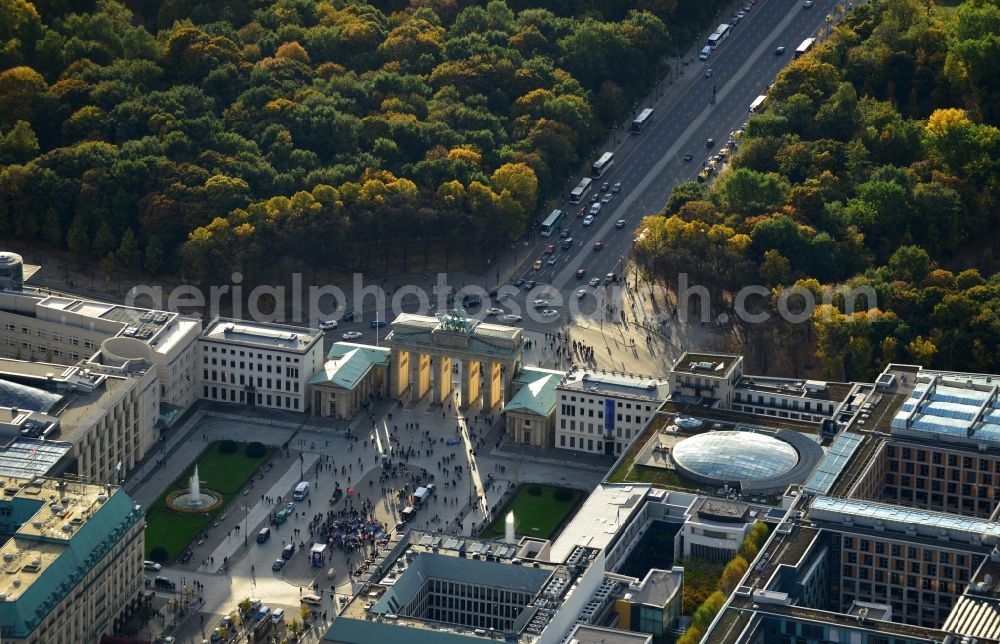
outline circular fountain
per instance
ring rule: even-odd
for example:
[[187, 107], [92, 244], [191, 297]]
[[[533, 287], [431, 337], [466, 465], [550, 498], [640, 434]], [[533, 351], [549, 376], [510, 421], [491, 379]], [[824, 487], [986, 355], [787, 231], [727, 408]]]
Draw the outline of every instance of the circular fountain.
[[185, 513], [202, 513], [214, 509], [224, 500], [220, 493], [201, 488], [197, 465], [196, 465], [187, 490], [177, 490], [168, 495], [166, 503], [169, 508], [175, 511]]

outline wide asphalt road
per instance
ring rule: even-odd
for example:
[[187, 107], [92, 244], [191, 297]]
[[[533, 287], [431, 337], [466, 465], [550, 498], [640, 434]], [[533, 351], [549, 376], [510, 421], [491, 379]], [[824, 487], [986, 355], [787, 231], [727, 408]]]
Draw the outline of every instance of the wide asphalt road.
[[[595, 156], [608, 149], [615, 153], [615, 164], [601, 180], [595, 180], [594, 195], [603, 181], [622, 183], [622, 191], [604, 206], [592, 225], [585, 227], [575, 213], [582, 206], [564, 202], [559, 206], [568, 213], [562, 224], [574, 242], [572, 250], [562, 251], [558, 237], [539, 238], [514, 275], [557, 288], [564, 303], [592, 277], [604, 277], [607, 272], [619, 272], [624, 258], [631, 252], [636, 227], [643, 217], [661, 210], [674, 185], [694, 179], [709, 156], [725, 145], [731, 131], [741, 127], [749, 116], [749, 106], [758, 95], [764, 94], [778, 72], [794, 58], [794, 51], [805, 38], [813, 36], [836, 6], [834, 0], [817, 0], [812, 8], [805, 8], [802, 0], [759, 0], [704, 63], [695, 56], [703, 42], [684, 58], [683, 73], [672, 85], [661, 88], [662, 98], [651, 97], [636, 108], [655, 107], [653, 119], [638, 135], [619, 130]], [[525, 301], [540, 295], [522, 292], [516, 299], [521, 313], [531, 305]], [[525, 314], [524, 327], [553, 330], [551, 323], [532, 321]], [[546, 264], [550, 256], [543, 253], [548, 243], [555, 244], [556, 265]], [[538, 258], [544, 262], [541, 271], [532, 268]], [[626, 219], [625, 228], [615, 228], [618, 219]], [[587, 269], [583, 279], [575, 277], [578, 269]], [[592, 248], [599, 240], [606, 244], [600, 251]], [[566, 321], [565, 305], [556, 319]], [[779, 45], [787, 48], [783, 55], [774, 54]], [[705, 145], [709, 137], [715, 140], [714, 147]], [[723, 14], [718, 22], [729, 21], [729, 16]], [[580, 178], [575, 177], [568, 183], [573, 187]], [[682, 160], [686, 154], [694, 155], [691, 161]]]

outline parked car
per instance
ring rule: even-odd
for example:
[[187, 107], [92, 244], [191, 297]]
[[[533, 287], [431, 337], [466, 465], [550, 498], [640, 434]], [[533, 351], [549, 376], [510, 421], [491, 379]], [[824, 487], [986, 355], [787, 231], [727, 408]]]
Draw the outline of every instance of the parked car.
[[[322, 601], [320, 597], [316, 595], [312, 594], [308, 594], [301, 597], [300, 602], [305, 604], [312, 605], [321, 605]], [[334, 576], [332, 574], [328, 574], [328, 578], [332, 578]], [[332, 573], [334, 569], [332, 567], [329, 572]]]
[[362, 337], [362, 333], [358, 331], [350, 331], [342, 334], [342, 339], [346, 340], [350, 340], [355, 339]]
[[335, 320], [327, 320], [319, 323], [318, 328], [324, 331], [329, 330], [336, 329], [339, 323]]
[[284, 567], [286, 560], [281, 558], [274, 560], [272, 567], [272, 571], [280, 571]]
[[288, 560], [293, 556], [295, 551], [295, 547], [293, 543], [289, 543], [282, 548], [281, 558], [284, 560]]
[[353, 310], [350, 310], [345, 313], [343, 319], [348, 322], [354, 321], [355, 317], [355, 314]]
[[148, 561], [144, 561], [144, 569], [152, 571], [160, 571], [162, 566], [158, 563], [153, 561]]
[[257, 535], [256, 540], [258, 544], [262, 544], [266, 542], [270, 537], [271, 532], [270, 528], [266, 527], [260, 530]]
[[372, 320], [370, 324], [370, 328], [374, 329], [381, 328], [388, 326], [387, 322], [383, 320], [379, 320], [375, 319], [377, 320]]

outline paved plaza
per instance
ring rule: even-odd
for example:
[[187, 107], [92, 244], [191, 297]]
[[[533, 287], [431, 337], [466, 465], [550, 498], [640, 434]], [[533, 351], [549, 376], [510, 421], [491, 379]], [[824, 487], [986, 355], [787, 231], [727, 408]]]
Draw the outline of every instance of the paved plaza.
[[[183, 585], [202, 587], [196, 595], [205, 602], [167, 631], [175, 634], [180, 642], [197, 642], [245, 597], [260, 597], [266, 605], [285, 608], [287, 621], [298, 617], [300, 595], [321, 592], [328, 620], [334, 616], [334, 595], [352, 595], [352, 572], [363, 567], [373, 545], [369, 543], [351, 552], [333, 548], [322, 567], [311, 567], [308, 551], [321, 522], [329, 518], [349, 519], [351, 510], [362, 511], [392, 531], [406, 503], [397, 490], [433, 480], [437, 492], [408, 526], [468, 535], [488, 522], [506, 494], [521, 482], [544, 482], [590, 490], [600, 481], [609, 464], [585, 459], [551, 458], [506, 446], [499, 448], [501, 417], [472, 412], [466, 417], [454, 404], [432, 405], [425, 402], [401, 406], [396, 401], [377, 401], [368, 415], [361, 415], [345, 426], [325, 426], [304, 415], [263, 419], [218, 407], [200, 408], [164, 443], [164, 447], [127, 487], [139, 504], [148, 505], [214, 440], [258, 441], [282, 448], [260, 474], [193, 545], [189, 562], [167, 566], [159, 573]], [[302, 472], [312, 485], [308, 499], [295, 503], [295, 511], [283, 525], [271, 525], [272, 537], [264, 544], [256, 544], [255, 535], [287, 501]], [[271, 565], [290, 541], [297, 550], [281, 571], [272, 573]], [[336, 485], [354, 490], [331, 505], [330, 498]], [[167, 622], [153, 621], [152, 634], [160, 633]], [[162, 593], [155, 606], [174, 594]], [[392, 466], [383, 469], [383, 454]]]

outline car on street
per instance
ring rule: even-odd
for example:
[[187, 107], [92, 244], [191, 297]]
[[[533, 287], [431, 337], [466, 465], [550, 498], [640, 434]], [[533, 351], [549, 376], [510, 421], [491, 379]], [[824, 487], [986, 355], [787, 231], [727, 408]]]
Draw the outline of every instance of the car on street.
[[386, 321], [375, 319], [377, 320], [372, 320], [370, 324], [370, 328], [374, 329], [383, 328], [389, 325]]
[[568, 250], [572, 248], [573, 244], [573, 238], [566, 238], [561, 244], [561, 248], [564, 250]]
[[576, 291], [576, 295], [577, 299], [581, 299], [587, 294], [587, 290], [585, 289], [580, 289]]
[[714, 138], [708, 138], [706, 141], [706, 146], [707, 148], [711, 148], [714, 146], [715, 142]]
[[812, 7], [814, 3], [813, 0], [805, 0], [804, 4], [803, 2], [803, 7], [807, 9]]
[[598, 251], [604, 248], [605, 244], [605, 243], [601, 241], [597, 241], [593, 246], [594, 251]]
[[[312, 594], [303, 595], [299, 602], [310, 605], [321, 605], [322, 600], [319, 596]], [[333, 576], [328, 576], [329, 579]]]
[[539, 259], [534, 262], [533, 267], [534, 270], [540, 270], [542, 267], [543, 262]]
[[350, 310], [345, 313], [343, 320], [349, 322], [354, 321], [355, 315], [354, 310]]
[[613, 198], [613, 194], [611, 193], [605, 193], [601, 198], [601, 203], [606, 204], [611, 202]]
[[148, 561], [144, 561], [144, 569], [152, 571], [160, 571], [162, 566], [158, 563], [153, 561]]
[[500, 315], [503, 313], [503, 309], [502, 309], [498, 307], [491, 307], [486, 311], [487, 315], [491, 316], [495, 316]]
[[545, 308], [549, 306], [549, 301], [544, 299], [535, 299], [532, 303], [535, 308]]
[[529, 291], [535, 287], [536, 285], [536, 281], [534, 280], [527, 280], [523, 282], [522, 287], [524, 290]]
[[616, 182], [612, 187], [612, 191], [613, 193], [617, 193], [621, 192], [622, 188], [622, 186], [621, 182]]
[[739, 19], [741, 19], [745, 17], [746, 16], [746, 12], [742, 10], [736, 14]]
[[551, 266], [556, 264], [558, 258], [554, 255], [550, 256], [546, 263]]
[[624, 219], [618, 219], [615, 225], [616, 229], [623, 229], [626, 224], [626, 220]]
[[324, 331], [329, 330], [336, 329], [339, 323], [335, 320], [328, 320], [319, 323], [318, 325], [319, 329]]
[[581, 268], [576, 271], [576, 277], [579, 278], [583, 278], [586, 273], [586, 268]]
[[615, 281], [616, 276], [614, 272], [610, 272], [606, 274], [605, 279], [605, 283], [611, 283]]
[[714, 74], [713, 68], [709, 68], [705, 71], [704, 76], [706, 78], [711, 78]]
[[590, 286], [595, 287], [600, 285], [601, 283], [601, 279], [597, 277], [593, 277], [595, 278], [590, 279], [588, 283]]
[[586, 213], [586, 208], [582, 207], [577, 211], [576, 216], [579, 218], [585, 217]]
[[599, 200], [599, 195], [596, 194], [591, 196], [588, 202], [590, 205], [597, 203]]
[[683, 159], [685, 162], [689, 162], [693, 159], [693, 155], [692, 153], [688, 153], [684, 155]]
[[711, 46], [705, 45], [700, 51], [698, 56], [699, 60], [703, 61], [707, 61], [711, 54], [712, 50]]
[[588, 226], [591, 225], [594, 220], [594, 216], [592, 215], [588, 215], [588, 216], [584, 218], [583, 222], [582, 222], [584, 226]]
[[569, 234], [569, 230], [565, 229], [564, 229], [560, 231], [560, 236], [559, 234], [560, 239], [565, 239], [567, 238]]
[[752, 8], [752, 4], [748, 2], [749, 3], [744, 4], [742, 8], [744, 12], [750, 12]]
[[774, 54], [779, 56], [784, 54], [786, 49], [784, 46], [778, 46], [775, 50]]
[[601, 186], [600, 187], [600, 192], [605, 193], [603, 192], [607, 192], [610, 188], [610, 186], [609, 182], [603, 182]]
[[599, 214], [602, 208], [602, 203], [593, 203], [590, 208], [589, 214], [595, 216]]
[[548, 244], [545, 249], [545, 253], [550, 255], [554, 253], [555, 251], [555, 246], [552, 244]]
[[558, 315], [557, 311], [553, 309], [546, 309], [541, 312], [541, 313], [543, 317], [552, 317]]
[[272, 565], [272, 571], [281, 571], [284, 566], [287, 560], [280, 558], [274, 561]]
[[271, 531], [269, 527], [265, 527], [260, 530], [256, 536], [256, 540], [258, 544], [265, 543], [269, 538], [271, 534]]
[[736, 14], [734, 14], [730, 19], [729, 24], [734, 25], [738, 24], [740, 22], [741, 18]]
[[499, 320], [503, 322], [508, 323], [520, 322], [522, 318], [520, 315], [512, 314], [505, 314], [507, 315], [500, 316]]
[[362, 333], [358, 331], [349, 331], [342, 334], [342, 339], [346, 340], [350, 340], [360, 338], [362, 335]]

